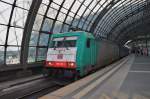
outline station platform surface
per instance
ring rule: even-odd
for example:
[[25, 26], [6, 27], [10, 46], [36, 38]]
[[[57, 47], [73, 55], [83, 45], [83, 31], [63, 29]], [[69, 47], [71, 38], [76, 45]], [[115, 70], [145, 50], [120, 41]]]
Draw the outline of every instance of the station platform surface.
[[39, 98], [42, 99], [150, 99], [150, 57], [144, 56], [139, 56], [131, 55], [109, 66], [108, 67], [98, 71], [84, 78], [69, 85], [59, 89], [42, 97]]

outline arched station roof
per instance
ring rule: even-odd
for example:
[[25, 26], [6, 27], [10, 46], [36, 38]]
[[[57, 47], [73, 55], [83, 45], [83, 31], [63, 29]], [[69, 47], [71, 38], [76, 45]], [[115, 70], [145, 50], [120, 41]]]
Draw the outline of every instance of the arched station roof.
[[90, 32], [94, 34], [96, 38], [103, 38], [114, 41], [119, 44], [123, 44], [137, 35], [148, 33], [149, 29], [148, 28], [149, 23], [150, 7], [150, 0], [0, 0], [0, 59], [0, 64], [3, 66], [7, 65], [20, 64], [24, 65], [28, 64], [37, 63], [43, 61], [45, 58], [50, 38], [50, 34], [54, 33], [72, 31], [73, 29], [77, 29]]

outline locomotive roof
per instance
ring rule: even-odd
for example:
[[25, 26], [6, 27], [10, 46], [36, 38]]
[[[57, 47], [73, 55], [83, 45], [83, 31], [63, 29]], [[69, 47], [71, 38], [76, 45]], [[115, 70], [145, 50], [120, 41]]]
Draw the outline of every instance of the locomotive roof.
[[90, 38], [94, 38], [94, 36], [90, 33], [82, 31], [74, 31], [72, 32], [59, 33], [56, 33], [52, 34], [52, 37], [57, 37], [70, 36], [77, 36], [84, 35], [89, 37]]

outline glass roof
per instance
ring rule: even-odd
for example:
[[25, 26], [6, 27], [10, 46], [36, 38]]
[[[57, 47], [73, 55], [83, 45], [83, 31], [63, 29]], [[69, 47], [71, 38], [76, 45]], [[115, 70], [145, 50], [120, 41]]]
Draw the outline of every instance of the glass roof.
[[16, 64], [20, 63], [20, 52], [22, 40], [23, 34], [24, 29], [27, 17], [32, 1], [33, 0], [0, 0], [0, 64]]
[[[22, 47], [24, 46], [28, 49], [27, 53], [23, 53], [28, 55], [26, 64], [28, 64], [45, 60], [47, 50], [50, 39], [51, 33], [58, 33], [70, 31], [74, 30], [74, 29], [86, 31], [93, 33], [97, 38], [101, 38], [101, 37], [113, 40], [117, 39], [121, 32], [124, 28], [142, 18], [143, 18], [145, 10], [149, 4], [149, 0], [0, 0], [0, 56], [0, 65], [4, 65], [21, 64], [20, 59], [22, 51]], [[25, 32], [27, 28], [27, 19], [30, 19], [30, 14], [38, 12], [34, 18], [32, 28], [28, 31], [32, 32]], [[28, 39], [23, 35], [28, 33], [29, 37], [29, 42], [27, 46], [23, 45], [24, 44], [22, 39]], [[39, 4], [35, 12], [34, 5], [35, 3]]]
[[[136, 16], [138, 17], [134, 16], [134, 15], [138, 14], [140, 16], [142, 15], [141, 11], [144, 11], [144, 7], [145, 8], [147, 3], [146, 0], [120, 0], [120, 2], [119, 2], [113, 7], [112, 8], [112, 9], [108, 11], [100, 21], [98, 25], [97, 26], [97, 27], [94, 32], [96, 34], [100, 34], [98, 35], [106, 37], [111, 34], [109, 34], [109, 33], [113, 34], [113, 30], [115, 34], [116, 32], [115, 30], [120, 28], [121, 27], [120, 24], [124, 23], [124, 25], [122, 25], [123, 28], [125, 24], [126, 25], [131, 24], [129, 23], [128, 24], [128, 20], [128, 18], [133, 17], [135, 18], [129, 19], [132, 21], [129, 21], [129, 22], [134, 22], [136, 20], [140, 17]], [[101, 35], [102, 31], [104, 33], [102, 34], [106, 34], [105, 35]], [[140, 13], [140, 15], [139, 14]]]

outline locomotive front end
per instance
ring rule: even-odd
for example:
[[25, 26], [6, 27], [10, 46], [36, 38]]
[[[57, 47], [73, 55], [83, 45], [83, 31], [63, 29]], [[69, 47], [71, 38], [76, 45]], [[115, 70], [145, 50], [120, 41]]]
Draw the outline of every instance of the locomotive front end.
[[55, 68], [71, 69], [75, 69], [76, 67], [76, 58], [77, 48], [76, 46], [77, 36], [72, 36], [70, 37], [62, 37], [52, 38], [49, 49], [48, 50], [46, 62], [46, 67]]

